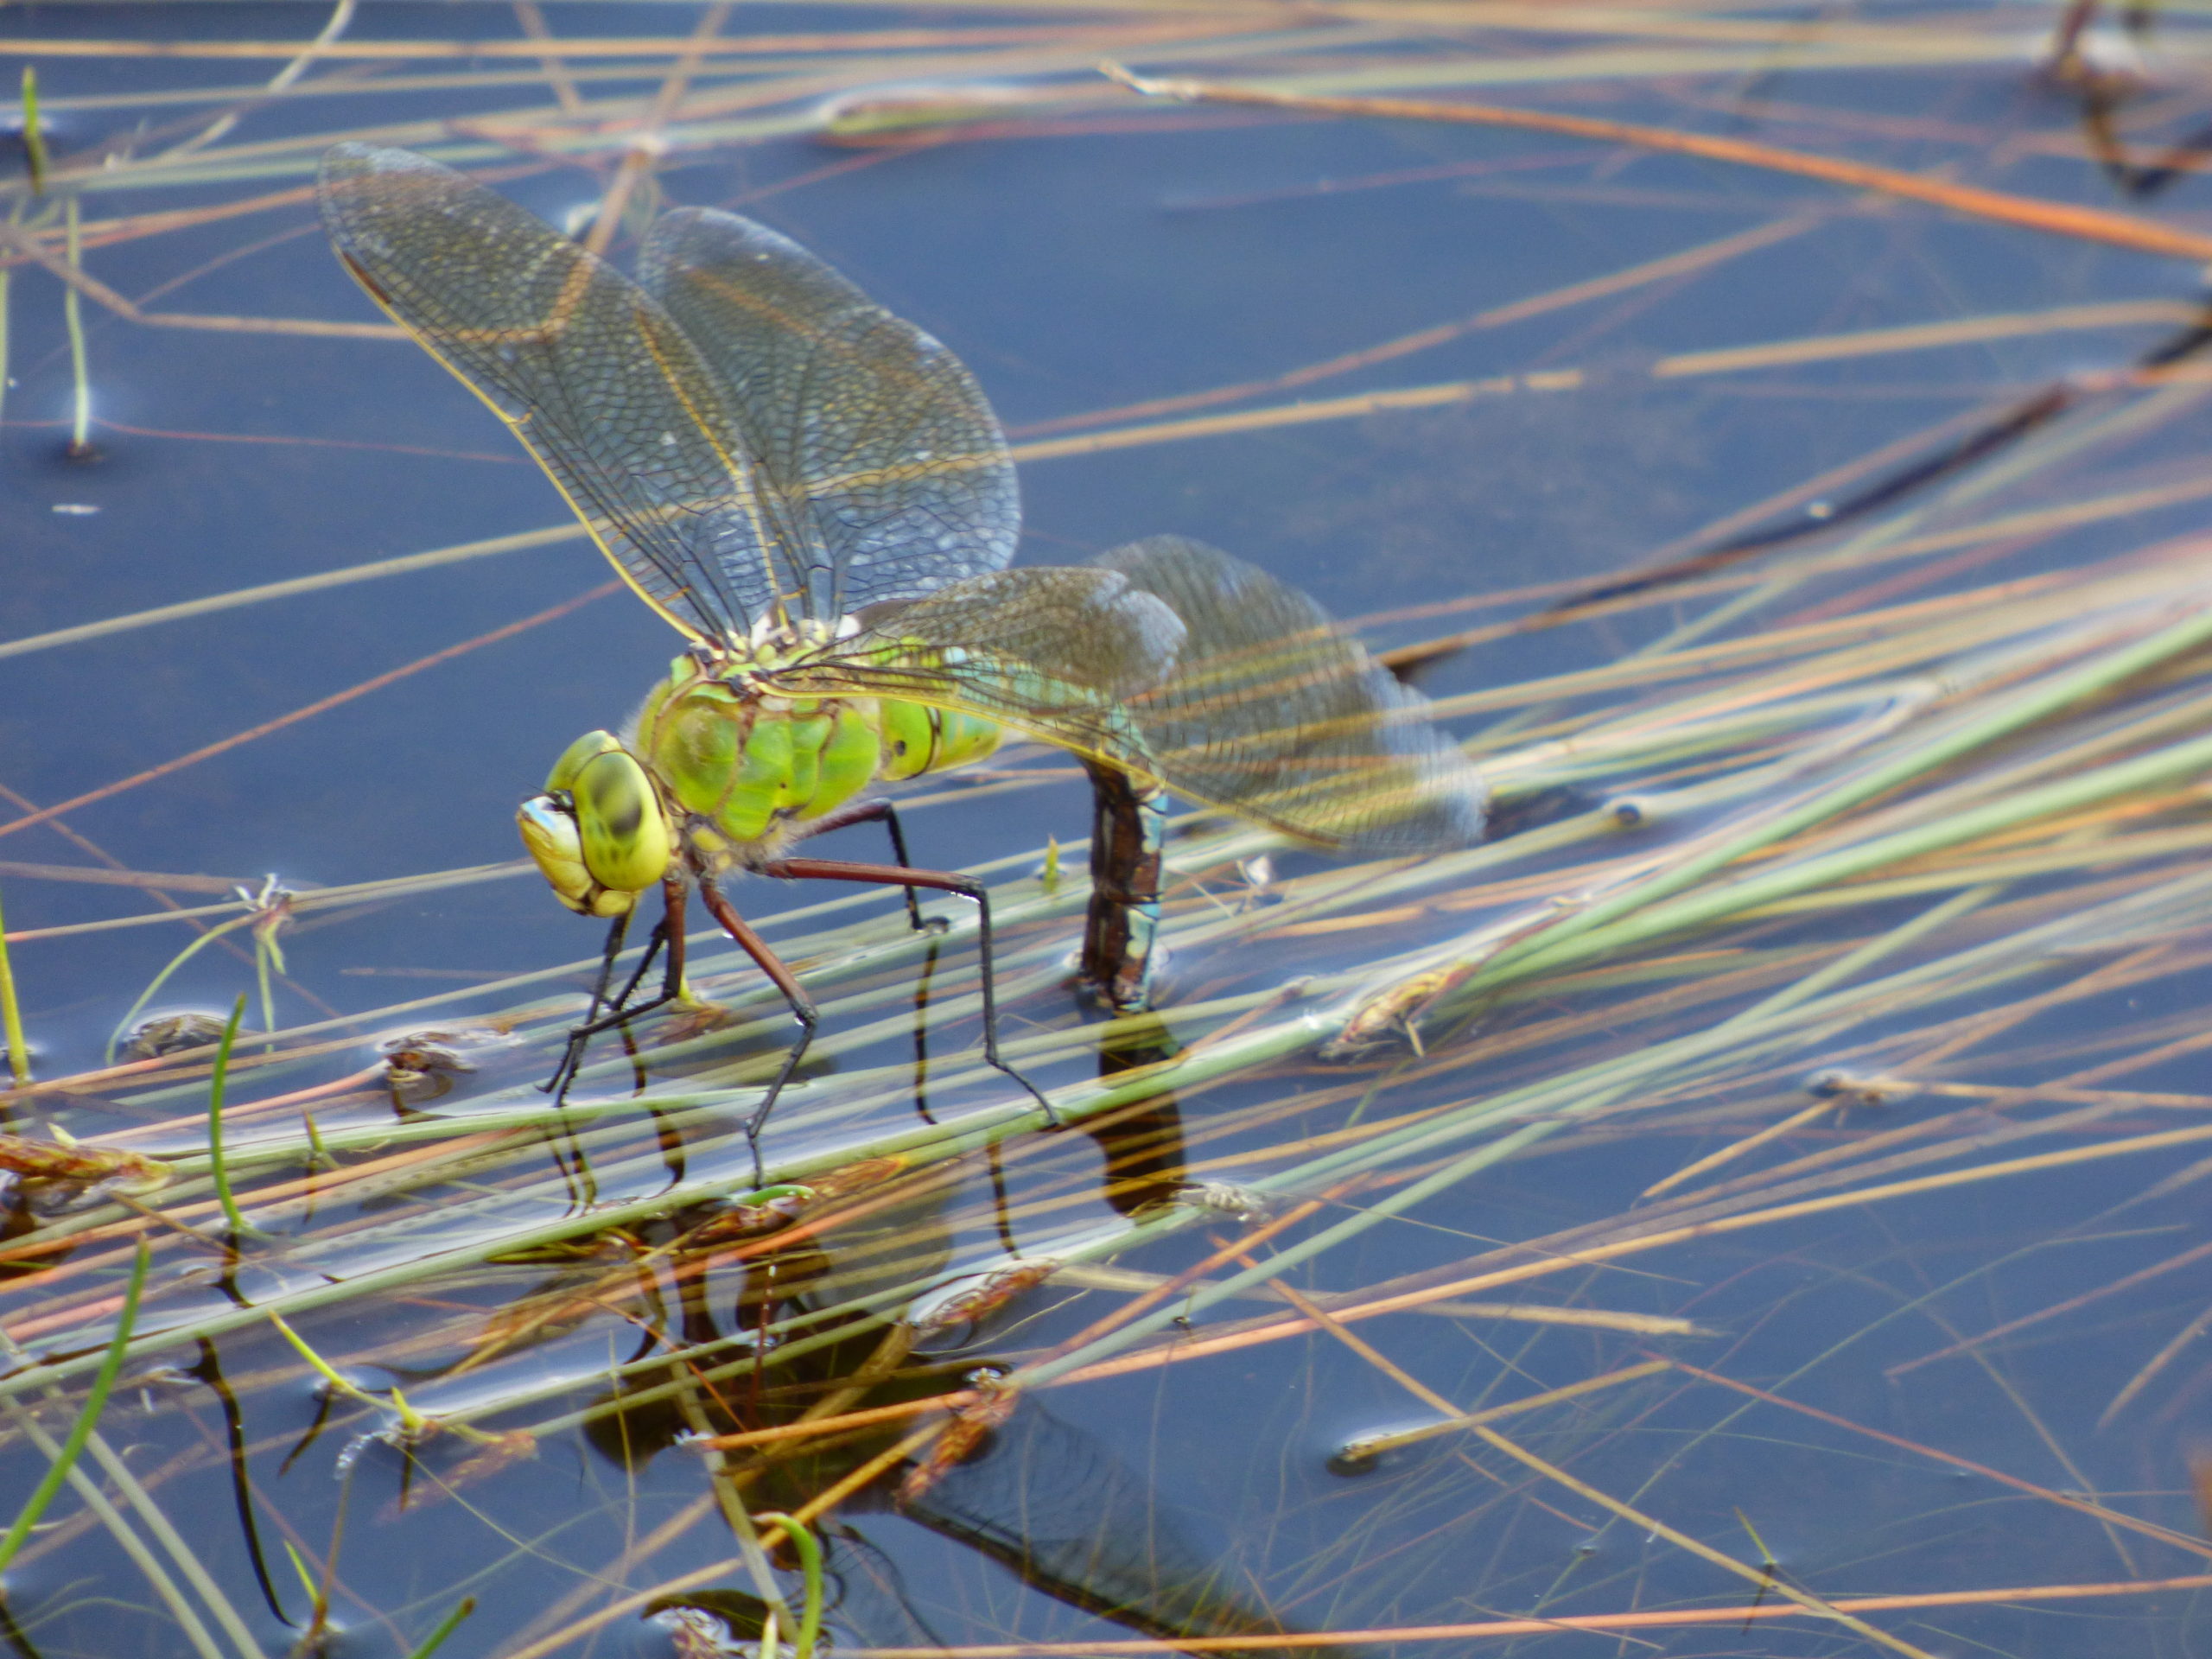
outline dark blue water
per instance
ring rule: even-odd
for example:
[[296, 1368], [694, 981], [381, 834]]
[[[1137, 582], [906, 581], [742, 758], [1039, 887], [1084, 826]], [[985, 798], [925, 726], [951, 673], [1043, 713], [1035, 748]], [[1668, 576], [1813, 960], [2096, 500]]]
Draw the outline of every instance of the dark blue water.
[[[1032, 131], [875, 156], [787, 137], [676, 155], [657, 175], [668, 204], [738, 205], [809, 245], [968, 361], [1010, 429], [1285, 373], [1806, 211], [1805, 231], [1729, 263], [1190, 415], [1546, 371], [1580, 371], [1580, 385], [1027, 464], [1025, 563], [1065, 563], [1159, 531], [1215, 541], [1356, 617], [1478, 593], [1602, 578], [1753, 504], [1964, 410], [2128, 362], [2173, 332], [2166, 322], [1700, 377], [1653, 373], [1669, 354], [2097, 302], [2194, 299], [2197, 275], [2183, 263], [1866, 203], [1772, 174], [1482, 130], [1188, 111], [1151, 129]], [[2199, 1308], [2194, 1268], [2005, 1350], [1887, 1379], [1885, 1369], [2188, 1249], [2202, 1231], [2190, 1193], [2140, 1197], [2152, 1177], [2125, 1161], [1811, 1217], [1547, 1281], [1541, 1297], [1693, 1319], [1714, 1333], [1691, 1344], [1455, 1317], [1381, 1320], [1359, 1328], [1448, 1400], [1490, 1404], [1668, 1353], [1898, 1438], [1885, 1441], [1669, 1374], [1529, 1429], [1522, 1443], [1742, 1561], [1758, 1562], [1741, 1510], [1791, 1578], [1824, 1596], [2182, 1576], [2205, 1569], [2186, 1463], [2203, 1417], [2203, 1374], [2183, 1363], [2109, 1436], [2092, 1427], [2117, 1387]], [[1338, 1342], [1316, 1335], [1076, 1390], [1014, 1425], [930, 1504], [901, 1516], [863, 1497], [835, 1545], [847, 1643], [1095, 1638], [1178, 1628], [1351, 1630], [1752, 1598], [1753, 1587], [1465, 1439], [1431, 1442], [1357, 1477], [1328, 1467], [1345, 1436], [1423, 1417], [1423, 1407]], [[0, 659], [0, 861], [89, 864], [88, 841], [128, 868], [337, 885], [515, 858], [512, 812], [577, 731], [618, 724], [663, 671], [677, 637], [623, 592], [67, 815], [67, 824], [5, 833], [15, 811], [69, 800], [586, 593], [608, 576], [600, 555], [579, 539]], [[86, 305], [97, 456], [66, 458], [72, 377], [56, 279], [14, 267], [0, 469], [0, 643], [251, 586], [562, 524], [565, 508], [488, 411], [410, 342], [143, 326]], [[343, 1652], [403, 1651], [361, 1609], [392, 1610], [412, 1640], [464, 1591], [483, 1611], [447, 1653], [493, 1654], [548, 1603], [706, 1490], [669, 1425], [551, 1446], [478, 1510], [372, 1524], [402, 1485], [397, 1457], [372, 1451], [358, 1471]], [[1928, 168], [2074, 130], [2078, 104], [2006, 64], [1910, 72], [1570, 84], [1557, 106]], [[575, 959], [598, 944], [529, 877], [403, 901], [288, 938], [291, 977], [340, 1013]], [[365, 322], [375, 315], [298, 203], [86, 249], [85, 270], [150, 311]], [[1303, 1289], [1348, 1289], [1609, 1215], [1712, 1143], [1686, 1133], [1659, 1146], [1591, 1144], [1515, 1166], [1320, 1264]], [[22, 943], [14, 956], [43, 1073], [95, 1064], [113, 1023], [188, 936], [172, 925]], [[2203, 1622], [2177, 1592], [2024, 1611], [1867, 1616], [1932, 1653], [2199, 1653]], [[41, 58], [60, 157], [103, 143], [143, 155], [175, 107], [69, 109], [69, 99], [254, 82], [275, 64]], [[25, 1652], [190, 1651], [157, 1612], [103, 1613], [82, 1581], [128, 1570], [89, 1534], [84, 1573], [50, 1559], [10, 1591]], [[20, 7], [0, 16], [7, 37], [308, 38], [320, 7]], [[958, 868], [1086, 833], [1086, 792], [1074, 782], [918, 815], [917, 859]], [[265, 1498], [318, 1548], [339, 1505], [334, 1433], [282, 1469], [318, 1407], [301, 1390], [259, 1396], [245, 1433]], [[227, 145], [455, 118], [543, 100], [528, 88], [445, 89], [296, 102], [248, 113]], [[1661, 609], [1452, 657], [1421, 682], [1438, 696], [1609, 662], [1690, 613]], [[2185, 476], [2212, 434], [2200, 409], [2010, 500], [2013, 506]], [[219, 1459], [165, 1495], [206, 1519], [207, 1555], [272, 1654], [289, 1639], [259, 1601]], [[136, 913], [133, 892], [0, 872], [11, 931]], [[307, 147], [262, 178], [89, 193], [87, 219], [216, 205], [306, 181]], [[1639, 1634], [1672, 1653], [1857, 1652], [1861, 1639], [1803, 1621]], [[1050, 22], [1062, 13], [740, 12], [732, 32]], [[513, 37], [505, 8], [372, 7], [347, 38]], [[2025, 194], [2124, 206], [2094, 166], [2030, 148], [1983, 181]], [[2187, 503], [2021, 550], [2022, 574], [2195, 528]], [[1902, 1440], [2059, 1491], [2087, 1484], [2180, 1537], [2129, 1535]], [[684, 31], [691, 7], [550, 7], [563, 35]], [[211, 950], [173, 981], [163, 1005], [226, 1006], [248, 970]], [[638, 1589], [733, 1552], [712, 1515], [625, 1581]], [[590, 175], [554, 167], [503, 187], [550, 218], [591, 199]], [[2185, 978], [2143, 993], [2171, 1006], [2094, 1004], [2090, 1020], [2188, 1020], [2202, 987]], [[405, 1313], [335, 1319], [322, 1335], [348, 1352], [405, 1334]], [[2136, 212], [2203, 223], [2212, 187], [2191, 175]], [[579, 1651], [663, 1653], [666, 1637], [626, 1620]], [[175, 1448], [226, 1433], [207, 1393], [191, 1395]], [[2126, 1086], [2197, 1091], [2202, 1068], [2185, 1056]], [[1095, 1298], [1020, 1333], [1049, 1343], [1096, 1317]], [[1847, 113], [1847, 137], [1773, 112], [1814, 103]], [[787, 1505], [844, 1471], [833, 1460], [773, 1491]], [[828, 896], [753, 886], [739, 896], [760, 911]], [[1187, 1240], [1135, 1266], [1173, 1273], [1207, 1249]], [[1990, 1077], [2031, 1084], [2072, 1064], [2055, 1058]], [[286, 1357], [242, 1341], [232, 1372]], [[1381, 628], [1393, 645], [1457, 622]], [[1552, 1634], [1560, 1653], [1614, 1638]], [[518, 1562], [502, 1527], [543, 1547]]]

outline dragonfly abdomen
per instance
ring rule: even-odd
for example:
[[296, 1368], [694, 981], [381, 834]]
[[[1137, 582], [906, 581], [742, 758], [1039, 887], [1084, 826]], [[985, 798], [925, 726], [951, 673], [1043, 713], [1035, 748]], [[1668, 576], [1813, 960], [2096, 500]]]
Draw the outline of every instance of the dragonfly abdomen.
[[878, 724], [884, 747], [880, 775], [890, 781], [965, 765], [992, 753], [1002, 738], [1003, 728], [979, 716], [927, 705], [880, 698], [876, 702]]

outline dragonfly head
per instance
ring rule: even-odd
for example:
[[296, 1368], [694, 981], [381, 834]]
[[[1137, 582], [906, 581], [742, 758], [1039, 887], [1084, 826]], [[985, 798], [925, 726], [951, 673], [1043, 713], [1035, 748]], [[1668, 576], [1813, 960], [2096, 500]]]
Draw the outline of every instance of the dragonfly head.
[[639, 893], [658, 884], [672, 861], [675, 837], [657, 789], [642, 765], [612, 734], [594, 730], [571, 744], [548, 776], [544, 792], [522, 804], [516, 820], [526, 848], [563, 904], [580, 914], [611, 918], [629, 912]]

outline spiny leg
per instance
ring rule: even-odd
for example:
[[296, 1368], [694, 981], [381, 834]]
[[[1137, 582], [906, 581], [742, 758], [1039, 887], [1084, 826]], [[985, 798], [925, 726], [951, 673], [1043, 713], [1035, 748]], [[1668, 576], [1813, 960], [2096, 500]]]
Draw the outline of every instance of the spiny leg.
[[986, 1063], [1020, 1085], [1038, 1102], [1052, 1128], [1060, 1128], [1060, 1118], [1046, 1096], [999, 1056], [993, 922], [988, 893], [981, 883], [964, 876], [905, 867], [799, 858], [772, 860], [762, 866], [762, 873], [786, 879], [817, 879], [920, 887], [960, 894], [978, 905], [984, 1052]]
[[[632, 914], [627, 909], [613, 918], [604, 945], [599, 970], [594, 983], [584, 1020], [570, 1031], [562, 1058], [551, 1077], [540, 1086], [541, 1090], [555, 1094], [556, 1105], [574, 1071], [582, 1044], [580, 1033], [595, 1020], [602, 1006], [607, 1006], [607, 994], [617, 959], [624, 944]], [[648, 945], [648, 957], [655, 946]]]
[[[656, 925], [637, 970], [626, 983], [621, 994], [606, 1002], [611, 1012], [603, 1017], [589, 1018], [570, 1030], [562, 1058], [553, 1076], [539, 1087], [552, 1095], [555, 1106], [562, 1104], [568, 1089], [574, 1081], [591, 1036], [621, 1026], [654, 1004], [631, 1008], [625, 1006], [645, 971], [662, 950], [665, 937], [665, 921]], [[595, 997], [592, 1011], [594, 1014], [601, 999]], [[619, 949], [619, 941], [611, 944], [610, 949]]]
[[738, 944], [783, 995], [801, 1029], [763, 1099], [746, 1122], [744, 1130], [753, 1158], [755, 1185], [765, 1183], [765, 1171], [758, 1136], [781, 1091], [801, 1063], [815, 1035], [819, 1019], [818, 1011], [791, 971], [749, 926], [710, 879], [701, 880], [701, 900], [731, 938]]
[[[849, 804], [803, 827], [807, 838], [862, 823], [881, 822], [887, 829], [898, 867], [911, 868], [912, 861], [894, 802], [879, 798]], [[937, 960], [937, 947], [932, 944], [924, 963], [917, 990], [914, 1034], [916, 1065], [916, 1108], [925, 1122], [936, 1122], [925, 1102], [925, 1082], [929, 1061], [925, 1021], [930, 985]], [[914, 931], [935, 934], [944, 932], [950, 924], [942, 917], [923, 917], [914, 886], [901, 887], [911, 926]]]
[[931, 983], [940, 947], [934, 938], [928, 945], [915, 992], [915, 1015], [913, 1031], [915, 1056], [914, 1102], [917, 1111], [925, 1122], [933, 1124], [937, 1122], [927, 1104], [925, 1087], [929, 1061], [926, 1022]]
[[[628, 920], [628, 914], [617, 918], [609, 936], [600, 978], [585, 1021], [571, 1030], [565, 1052], [554, 1076], [540, 1087], [553, 1096], [553, 1104], [559, 1107], [575, 1078], [590, 1038], [674, 1001], [683, 988], [685, 957], [683, 918], [687, 901], [683, 879], [672, 876], [663, 881], [664, 913], [639, 963], [617, 996], [610, 1001], [604, 995]], [[666, 963], [661, 991], [645, 1002], [630, 1007], [629, 1000], [647, 974], [655, 957], [664, 949]], [[613, 1010], [603, 1017], [594, 1017], [601, 1005]]]
[[[810, 838], [830, 831], [867, 823], [882, 823], [887, 830], [897, 866], [904, 869], [912, 865], [895, 803], [880, 797], [866, 800], [850, 803], [802, 826], [803, 837]], [[944, 931], [945, 925], [942, 918], [925, 918], [920, 912], [915, 886], [909, 884], [902, 888], [911, 925], [916, 931]]]

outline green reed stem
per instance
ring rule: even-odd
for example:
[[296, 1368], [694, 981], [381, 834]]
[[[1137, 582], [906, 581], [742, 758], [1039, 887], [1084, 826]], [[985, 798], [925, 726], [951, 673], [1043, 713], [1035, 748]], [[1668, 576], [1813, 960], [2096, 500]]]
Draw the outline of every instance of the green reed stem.
[[1563, 950], [1530, 953], [1517, 964], [1518, 974], [1554, 971], [1563, 963], [1710, 922], [1815, 887], [1830, 887], [1886, 865], [1899, 863], [2041, 818], [2057, 817], [2130, 792], [2180, 782], [2212, 767], [2212, 737], [2164, 748], [1942, 817], [1936, 822], [1803, 858], [1669, 904], [1646, 907], [1627, 925], [1576, 941]]
[[79, 1414], [60, 1450], [4, 1537], [0, 1537], [0, 1571], [3, 1571], [51, 1503], [93, 1433], [124, 1358], [138, 1310], [150, 1259], [150, 1246], [142, 1238], [136, 1247], [130, 1275], [117, 1325]]
[[413, 1649], [408, 1659], [429, 1659], [475, 1611], [476, 1602], [474, 1597], [464, 1597], [422, 1643]]
[[420, 1433], [427, 1426], [427, 1420], [410, 1404], [396, 1384], [391, 1389], [390, 1401], [381, 1400], [359, 1387], [328, 1363], [279, 1313], [264, 1308], [270, 1323], [335, 1392], [374, 1409], [395, 1409], [404, 1428], [411, 1434]]
[[282, 1541], [287, 1556], [309, 1600], [311, 1616], [308, 1633], [311, 1637], [321, 1632], [327, 1624], [328, 1617], [327, 1599], [322, 1587], [309, 1572], [298, 1550], [289, 1538]]
[[236, 1001], [216, 1051], [210, 1083], [208, 1112], [208, 1141], [211, 1178], [225, 1216], [235, 1238], [262, 1237], [260, 1230], [251, 1226], [240, 1212], [232, 1191], [224, 1152], [222, 1125], [222, 1109], [230, 1056], [245, 1009], [246, 995], [241, 992]]
[[275, 946], [261, 930], [256, 930], [256, 971], [264, 1033], [273, 1035], [276, 1030], [270, 976], [271, 959]]
[[2166, 925], [2212, 900], [2212, 876], [2193, 874], [2087, 912], [2074, 913], [1844, 991], [1834, 992], [1753, 1022], [1738, 1019], [1472, 1103], [1465, 1109], [1319, 1159], [1285, 1176], [1308, 1185], [1323, 1185], [1352, 1169], [1404, 1161], [1446, 1142], [1535, 1114], [1581, 1115], [1634, 1089], [1645, 1092], [1708, 1070], [1716, 1063], [1747, 1065], [1766, 1053], [1798, 1049], [1818, 1033], [1843, 1029], [1904, 1005], [1923, 1014], [1948, 998], [2033, 972], [2053, 953], [2105, 946], [2147, 918]]
[[753, 1519], [779, 1526], [799, 1559], [804, 1579], [804, 1605], [794, 1646], [794, 1659], [811, 1659], [819, 1632], [823, 1608], [823, 1580], [822, 1554], [817, 1540], [809, 1528], [789, 1515], [777, 1512], [760, 1512]]
[[38, 101], [37, 80], [35, 66], [25, 64], [22, 76], [22, 137], [34, 195], [43, 195], [50, 161], [44, 139]]
[[[71, 1482], [86, 1508], [104, 1526], [119, 1549], [149, 1582], [180, 1632], [200, 1659], [223, 1659], [222, 1652], [207, 1627], [186, 1595], [184, 1586], [173, 1577], [119, 1510], [110, 1500], [99, 1484], [79, 1470], [71, 1471]], [[34, 1415], [14, 1400], [7, 1400], [0, 1407], [29, 1443], [50, 1459], [60, 1456], [60, 1446], [43, 1432]], [[262, 1659], [257, 1649], [249, 1645], [239, 1649], [239, 1659]], [[102, 1441], [96, 1433], [87, 1446], [97, 1456]], [[115, 1465], [105, 1465], [114, 1478]], [[128, 1478], [127, 1465], [121, 1474]]]
[[7, 949], [4, 913], [0, 913], [0, 1031], [3, 1031], [10, 1071], [14, 1084], [19, 1087], [32, 1082], [28, 1046], [20, 1013], [16, 988]]
[[1723, 1028], [1757, 1025], [1847, 982], [1872, 963], [1904, 949], [1994, 897], [2002, 889], [1996, 884], [1986, 884], [1956, 893], [1890, 932], [1878, 935], [1807, 976], [1779, 990], [1725, 1022]]

